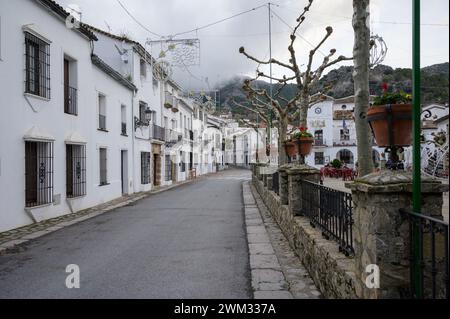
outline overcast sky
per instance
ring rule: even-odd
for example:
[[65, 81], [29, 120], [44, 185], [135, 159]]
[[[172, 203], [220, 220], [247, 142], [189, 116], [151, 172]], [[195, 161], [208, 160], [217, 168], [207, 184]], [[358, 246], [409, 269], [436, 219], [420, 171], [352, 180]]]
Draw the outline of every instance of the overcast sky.
[[[268, 56], [268, 9], [264, 7], [206, 29], [183, 36], [201, 39], [201, 66], [189, 68], [192, 75], [184, 70], [177, 69], [177, 78], [185, 87], [201, 89], [207, 89], [206, 78], [212, 87], [219, 82], [228, 80], [235, 75], [253, 75], [256, 66], [238, 53], [239, 46], [244, 46], [249, 53], [253, 53], [262, 59]], [[120, 0], [126, 7], [142, 24], [155, 33], [166, 36], [193, 29], [265, 4], [269, 0]], [[299, 61], [305, 61], [313, 43], [317, 43], [325, 33], [325, 27], [329, 25], [335, 29], [334, 34], [322, 48], [322, 52], [327, 53], [332, 47], [337, 49], [337, 55], [351, 55], [353, 44], [353, 31], [351, 22], [352, 10], [352, 0], [315, 0], [307, 19], [300, 32], [303, 38], [298, 38], [296, 48]], [[389, 50], [384, 63], [395, 67], [411, 67], [412, 36], [410, 23], [412, 18], [411, 0], [371, 0], [371, 18], [372, 32], [381, 36], [385, 39]], [[422, 2], [422, 45], [422, 66], [448, 61], [449, 51], [449, 0], [427, 0]], [[125, 32], [143, 44], [147, 38], [158, 40], [156, 36], [148, 33], [129, 17], [115, 0], [58, 0], [62, 5], [77, 4], [83, 11], [83, 21], [105, 30], [111, 29], [113, 33]], [[275, 15], [272, 16], [273, 34], [273, 56], [284, 61], [288, 59], [287, 50], [290, 30], [279, 18], [292, 25], [308, 0], [272, 0]], [[275, 75], [282, 75], [281, 70], [275, 69]], [[317, 64], [323, 58], [317, 53]]]

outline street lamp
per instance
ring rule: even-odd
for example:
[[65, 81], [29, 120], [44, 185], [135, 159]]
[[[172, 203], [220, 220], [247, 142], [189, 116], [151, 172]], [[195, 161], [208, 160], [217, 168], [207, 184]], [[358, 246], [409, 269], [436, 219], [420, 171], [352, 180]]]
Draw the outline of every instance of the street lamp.
[[135, 130], [139, 127], [149, 126], [149, 124], [151, 120], [153, 111], [148, 107], [147, 107], [144, 112], [144, 121], [143, 121], [139, 118], [135, 116], [134, 118], [135, 122]]

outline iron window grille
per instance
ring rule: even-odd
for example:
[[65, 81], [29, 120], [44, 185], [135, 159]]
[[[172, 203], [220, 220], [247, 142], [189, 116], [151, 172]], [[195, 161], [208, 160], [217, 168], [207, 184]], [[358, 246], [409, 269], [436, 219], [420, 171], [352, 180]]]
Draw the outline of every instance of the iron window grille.
[[144, 102], [140, 102], [139, 109], [139, 121], [142, 126], [149, 126], [150, 122], [147, 118], [146, 113], [147, 108], [148, 110], [148, 104]]
[[316, 152], [315, 155], [315, 165], [324, 165], [325, 161], [324, 154], [323, 152]]
[[165, 181], [171, 181], [172, 179], [172, 168], [173, 164], [170, 155], [166, 155], [165, 158]]
[[54, 171], [53, 161], [54, 157], [53, 152], [53, 142], [35, 142], [27, 141], [25, 144], [25, 201], [26, 207], [35, 207], [52, 203], [53, 199]]
[[100, 186], [108, 185], [107, 174], [107, 149], [105, 148], [100, 148], [99, 151], [99, 162], [100, 182]]
[[66, 194], [68, 198], [74, 198], [84, 196], [86, 195], [86, 147], [83, 145], [66, 145]]
[[145, 185], [150, 184], [151, 178], [151, 153], [149, 152], [141, 152], [141, 184]]
[[25, 74], [26, 72], [25, 81], [25, 93], [36, 95], [50, 100], [50, 45], [41, 39], [28, 32], [25, 32]]
[[77, 89], [73, 88], [68, 85], [65, 85], [64, 90], [64, 112], [67, 114], [74, 115], [78, 115], [77, 102]]

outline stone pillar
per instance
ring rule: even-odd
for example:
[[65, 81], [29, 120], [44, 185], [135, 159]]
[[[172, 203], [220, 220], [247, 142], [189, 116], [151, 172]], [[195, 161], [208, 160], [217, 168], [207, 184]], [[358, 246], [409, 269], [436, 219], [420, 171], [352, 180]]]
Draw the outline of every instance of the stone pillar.
[[293, 215], [297, 215], [301, 216], [302, 214], [301, 186], [300, 181], [304, 180], [319, 184], [320, 182], [320, 172], [318, 169], [311, 167], [307, 165], [296, 165], [287, 170], [288, 180], [288, 202], [290, 211]]
[[288, 177], [287, 170], [293, 166], [291, 164], [281, 165], [278, 171], [279, 173], [279, 192], [280, 200], [282, 205], [288, 205]]
[[[410, 250], [409, 223], [405, 216], [400, 213], [400, 209], [410, 210], [412, 206], [412, 175], [408, 172], [395, 172], [387, 170], [365, 176], [353, 182], [346, 183], [346, 187], [352, 190], [352, 198], [354, 203], [353, 214], [354, 223], [353, 230], [354, 237], [356, 281], [356, 292], [359, 297], [375, 299], [408, 298], [409, 288], [409, 266]], [[442, 220], [443, 192], [449, 187], [443, 185], [440, 181], [423, 176], [422, 193], [422, 213]], [[380, 270], [380, 289], [369, 289], [365, 283], [368, 275], [366, 266], [377, 265]]]

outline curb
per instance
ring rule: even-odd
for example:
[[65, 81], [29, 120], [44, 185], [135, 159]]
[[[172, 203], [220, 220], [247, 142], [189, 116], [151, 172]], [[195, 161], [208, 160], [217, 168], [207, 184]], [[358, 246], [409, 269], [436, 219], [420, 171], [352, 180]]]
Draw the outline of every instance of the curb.
[[182, 182], [158, 190], [146, 192], [141, 195], [138, 195], [134, 198], [126, 200], [122, 202], [97, 211], [74, 219], [69, 221], [65, 221], [51, 226], [46, 229], [31, 233], [19, 238], [0, 244], [0, 257], [9, 251], [20, 245], [27, 243], [31, 241], [58, 231], [64, 228], [69, 227], [112, 211], [129, 205], [136, 202], [140, 201], [153, 195], [156, 195], [173, 189], [185, 185], [200, 181], [211, 174], [206, 174], [195, 179]]

